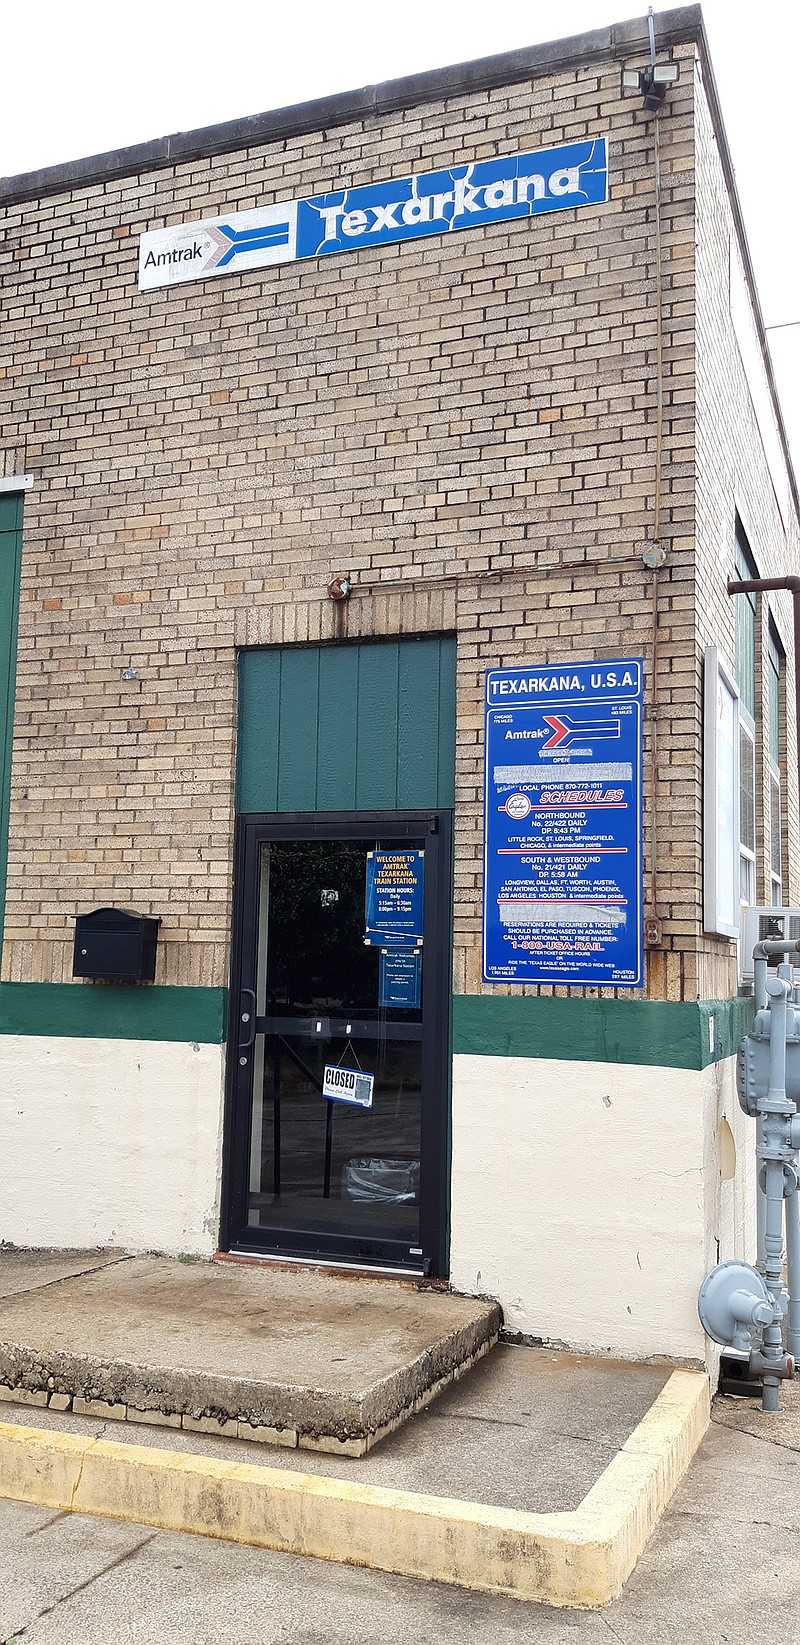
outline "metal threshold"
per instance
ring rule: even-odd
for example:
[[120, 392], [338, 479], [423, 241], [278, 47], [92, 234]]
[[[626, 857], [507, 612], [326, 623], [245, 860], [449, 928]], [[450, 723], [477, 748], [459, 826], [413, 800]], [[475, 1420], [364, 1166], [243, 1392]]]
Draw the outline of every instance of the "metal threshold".
[[326, 1269], [352, 1276], [364, 1274], [412, 1279], [425, 1279], [423, 1267], [399, 1267], [364, 1264], [351, 1264], [341, 1260], [309, 1256], [294, 1256], [257, 1251], [244, 1247], [233, 1247], [228, 1251], [217, 1251], [212, 1260], [222, 1262], [227, 1261], [268, 1265], [279, 1267], [292, 1266], [307, 1269]]

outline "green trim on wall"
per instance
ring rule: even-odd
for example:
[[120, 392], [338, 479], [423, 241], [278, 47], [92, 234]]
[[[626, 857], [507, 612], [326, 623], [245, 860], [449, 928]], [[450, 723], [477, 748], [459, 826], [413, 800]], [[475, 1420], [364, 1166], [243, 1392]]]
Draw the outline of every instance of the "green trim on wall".
[[[752, 999], [687, 1002], [632, 1001], [620, 999], [518, 996], [463, 996], [453, 997], [453, 1053], [648, 1065], [699, 1070], [734, 1053], [752, 1018]], [[709, 1018], [714, 1017], [714, 1050], [710, 1046]]]
[[92, 984], [2, 983], [0, 987], [0, 1034], [58, 1036], [64, 1038], [98, 1038], [221, 1044], [225, 1036], [227, 989], [219, 988]]
[[5, 903], [15, 691], [18, 618], [21, 564], [23, 503], [22, 493], [0, 494], [0, 938], [2, 934]]
[[[753, 1007], [751, 998], [681, 1003], [545, 997], [455, 996], [453, 1000], [453, 1052], [498, 1057], [512, 1056], [572, 1061], [590, 1061], [699, 1069], [734, 1054], [740, 1038], [749, 1029]], [[186, 1042], [221, 1044], [226, 1035], [227, 989], [93, 984], [4, 983], [0, 985], [0, 1034]], [[709, 1017], [714, 1016], [714, 1052], [709, 1049]]]

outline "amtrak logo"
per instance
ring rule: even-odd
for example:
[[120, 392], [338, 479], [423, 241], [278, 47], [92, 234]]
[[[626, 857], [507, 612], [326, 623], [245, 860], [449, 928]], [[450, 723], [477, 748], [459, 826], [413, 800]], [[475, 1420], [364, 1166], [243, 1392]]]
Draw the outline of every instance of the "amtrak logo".
[[463, 162], [448, 169], [362, 187], [341, 189], [322, 196], [285, 202], [187, 225], [166, 228], [141, 236], [139, 288], [150, 290], [207, 277], [459, 230], [560, 210], [601, 204], [608, 198], [607, 143], [604, 137], [556, 148], [480, 162]]
[[259, 267], [295, 259], [297, 203], [291, 202], [184, 227], [170, 228], [141, 237], [139, 287], [145, 291], [227, 271], [234, 263], [237, 268]]
[[291, 230], [291, 223], [282, 221], [277, 224], [238, 230], [226, 224], [210, 227], [209, 236], [215, 244], [215, 249], [206, 264], [204, 272], [226, 267], [235, 257], [250, 252], [260, 252], [268, 248], [289, 245]]

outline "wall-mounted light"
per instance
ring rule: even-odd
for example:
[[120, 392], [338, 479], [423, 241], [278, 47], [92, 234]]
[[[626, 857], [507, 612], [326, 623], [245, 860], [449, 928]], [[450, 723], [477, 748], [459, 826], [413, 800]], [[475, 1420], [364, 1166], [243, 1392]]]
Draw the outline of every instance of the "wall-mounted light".
[[664, 100], [667, 86], [676, 83], [679, 77], [679, 66], [677, 62], [669, 61], [658, 63], [656, 51], [655, 22], [652, 6], [649, 6], [647, 19], [650, 54], [650, 66], [645, 70], [622, 68], [622, 93], [637, 92], [642, 95], [644, 110], [657, 113]]
[[660, 108], [666, 94], [667, 87], [676, 83], [679, 77], [679, 63], [671, 61], [657, 63], [644, 70], [629, 68], [622, 68], [622, 93], [638, 93], [642, 95], [644, 109], [653, 113]]

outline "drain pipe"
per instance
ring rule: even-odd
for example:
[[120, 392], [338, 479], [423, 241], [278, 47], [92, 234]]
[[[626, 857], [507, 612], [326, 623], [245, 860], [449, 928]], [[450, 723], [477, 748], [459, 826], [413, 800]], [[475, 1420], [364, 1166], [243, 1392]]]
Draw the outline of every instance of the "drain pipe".
[[766, 578], [759, 578], [748, 580], [732, 580], [727, 583], [727, 591], [730, 596], [745, 593], [758, 593], [776, 590], [786, 590], [792, 594], [793, 606], [793, 628], [795, 695], [796, 744], [797, 748], [798, 793], [800, 797], [800, 576], [789, 575], [784, 577]]

